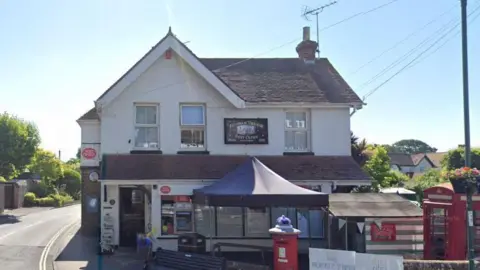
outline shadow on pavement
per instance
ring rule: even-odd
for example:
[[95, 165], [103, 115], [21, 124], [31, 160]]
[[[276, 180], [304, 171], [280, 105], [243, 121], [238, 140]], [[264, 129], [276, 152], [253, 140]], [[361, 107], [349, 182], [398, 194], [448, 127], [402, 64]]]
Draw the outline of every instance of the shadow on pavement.
[[134, 270], [143, 269], [144, 260], [142, 256], [136, 253], [134, 249], [128, 249], [120, 248], [112, 255], [105, 255], [101, 256], [97, 255], [98, 246], [96, 238], [84, 237], [78, 230], [73, 237], [59, 254], [55, 260], [56, 270], [75, 270], [79, 269], [86, 270]]
[[14, 224], [20, 222], [20, 220], [17, 216], [8, 214], [0, 214], [0, 225], [9, 224]]

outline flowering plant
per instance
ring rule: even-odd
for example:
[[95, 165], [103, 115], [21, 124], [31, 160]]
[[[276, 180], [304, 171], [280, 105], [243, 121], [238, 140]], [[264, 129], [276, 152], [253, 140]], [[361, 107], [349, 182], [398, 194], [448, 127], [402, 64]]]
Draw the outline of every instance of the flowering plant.
[[445, 172], [445, 177], [451, 180], [465, 180], [469, 182], [476, 183], [478, 177], [479, 179], [480, 175], [480, 171], [479, 170], [475, 168], [464, 167], [462, 168], [450, 171]]

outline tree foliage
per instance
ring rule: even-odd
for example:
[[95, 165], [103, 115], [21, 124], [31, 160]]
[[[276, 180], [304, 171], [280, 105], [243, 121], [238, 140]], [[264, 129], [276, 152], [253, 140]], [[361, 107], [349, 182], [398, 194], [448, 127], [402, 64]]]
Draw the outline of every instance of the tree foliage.
[[[463, 167], [465, 164], [465, 151], [464, 147], [458, 147], [457, 149], [451, 150], [446, 154], [441, 163], [443, 168], [447, 170], [451, 170]], [[469, 167], [476, 168], [480, 168], [480, 149], [478, 148], [473, 148], [471, 151], [471, 166]]]
[[406, 140], [401, 140], [396, 142], [389, 147], [388, 151], [391, 152], [410, 154], [425, 153], [434, 153], [438, 150], [436, 148], [432, 147], [426, 143], [422, 141], [414, 139], [404, 139]]
[[23, 120], [15, 116], [8, 114], [7, 112], [0, 114], [0, 176], [10, 179], [23, 172], [33, 157], [40, 143], [40, 136], [37, 127], [32, 123]]
[[29, 166], [30, 172], [39, 174], [44, 182], [48, 185], [55, 185], [54, 182], [59, 179], [63, 177], [64, 172], [63, 171], [63, 165], [60, 159], [58, 159], [54, 153], [47, 150], [42, 149], [38, 149], [33, 158], [32, 162]]
[[432, 187], [445, 182], [448, 181], [442, 175], [441, 171], [440, 170], [430, 169], [431, 170], [427, 170], [424, 174], [414, 178], [413, 181], [412, 181], [407, 184], [407, 188], [408, 188], [416, 192], [418, 201], [421, 203], [423, 200], [423, 191], [428, 188]]
[[352, 131], [351, 133], [351, 154], [353, 158], [360, 166], [364, 165], [368, 158], [367, 154], [366, 153], [367, 147], [368, 145], [366, 140], [365, 139], [359, 140], [359, 138], [354, 135]]

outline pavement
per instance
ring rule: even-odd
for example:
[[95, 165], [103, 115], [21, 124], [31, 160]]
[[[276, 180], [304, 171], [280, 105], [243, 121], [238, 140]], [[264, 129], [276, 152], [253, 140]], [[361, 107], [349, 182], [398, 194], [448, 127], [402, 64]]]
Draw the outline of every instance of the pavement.
[[44, 254], [45, 247], [49, 245], [51, 239], [64, 227], [76, 221], [80, 220], [80, 204], [68, 207], [51, 209], [52, 208], [23, 208], [12, 210], [8, 210], [0, 215], [0, 269], [17, 270], [34, 270], [39, 269], [39, 262]]
[[[115, 251], [114, 255], [105, 255], [101, 256], [97, 255], [97, 248], [98, 244], [96, 239], [83, 236], [79, 233], [80, 223], [77, 223], [66, 231], [60, 236], [51, 250], [51, 254], [54, 258], [53, 267], [56, 270], [139, 270], [143, 269], [144, 261], [144, 254], [139, 254], [133, 249], [129, 249], [121, 248]], [[164, 268], [157, 268], [152, 265], [150, 270], [168, 270]]]

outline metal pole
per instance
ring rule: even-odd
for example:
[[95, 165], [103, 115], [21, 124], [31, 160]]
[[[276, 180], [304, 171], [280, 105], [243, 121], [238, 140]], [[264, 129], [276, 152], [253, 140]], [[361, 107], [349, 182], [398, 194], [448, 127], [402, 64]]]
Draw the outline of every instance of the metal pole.
[[[470, 168], [471, 164], [470, 126], [469, 107], [468, 65], [468, 53], [467, 30], [467, 0], [460, 0], [461, 4], [461, 22], [462, 44], [462, 60], [463, 82], [464, 120], [465, 152], [465, 166]], [[474, 215], [472, 207], [472, 193], [469, 186], [467, 192], [466, 208], [467, 220], [467, 250], [469, 265], [468, 269], [471, 270], [475, 269], [474, 260], [474, 250], [473, 239], [474, 233], [473, 228]]]
[[317, 40], [317, 58], [320, 58], [319, 40], [319, 12], [317, 12], [315, 13], [316, 19], [316, 24]]

